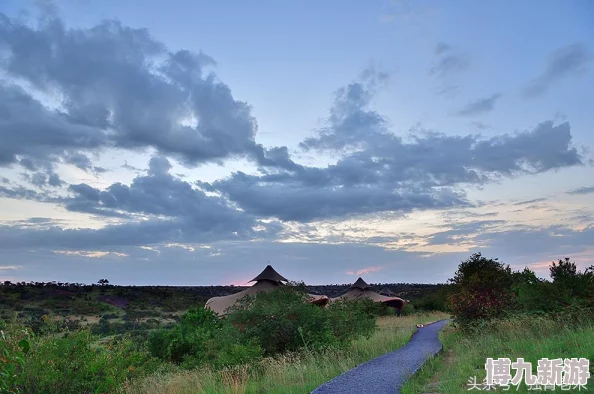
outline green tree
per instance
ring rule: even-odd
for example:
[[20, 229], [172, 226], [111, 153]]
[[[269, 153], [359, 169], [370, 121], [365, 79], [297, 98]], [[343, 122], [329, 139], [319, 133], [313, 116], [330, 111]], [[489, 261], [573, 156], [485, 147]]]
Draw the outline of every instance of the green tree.
[[512, 289], [514, 282], [514, 278], [511, 268], [495, 259], [486, 258], [479, 253], [474, 253], [469, 259], [462, 261], [454, 275], [449, 281], [453, 286], [453, 292], [451, 296], [451, 308], [456, 321], [463, 324], [482, 319], [488, 319], [500, 316], [507, 310], [511, 309], [514, 303], [514, 294]]

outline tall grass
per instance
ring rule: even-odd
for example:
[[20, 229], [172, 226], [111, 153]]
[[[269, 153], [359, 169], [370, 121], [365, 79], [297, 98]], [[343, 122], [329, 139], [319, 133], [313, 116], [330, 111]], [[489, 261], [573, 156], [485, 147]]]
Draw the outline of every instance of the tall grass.
[[[513, 361], [520, 357], [532, 363], [535, 375], [538, 360], [542, 358], [586, 358], [591, 361], [590, 372], [594, 375], [594, 321], [590, 320], [568, 322], [548, 317], [530, 317], [526, 316], [503, 320], [484, 325], [473, 332], [464, 332], [451, 326], [445, 328], [440, 334], [444, 349], [440, 356], [429, 360], [415, 376], [406, 383], [402, 391], [404, 394], [423, 393], [466, 393], [470, 387], [467, 384], [470, 377], [476, 377], [479, 384], [485, 377], [484, 367], [487, 357], [496, 358], [509, 358]], [[508, 390], [518, 393], [532, 393], [523, 383], [516, 392], [515, 386]], [[587, 392], [594, 392], [594, 383], [591, 378]], [[557, 391], [562, 391], [558, 386]], [[504, 392], [500, 388], [498, 392]]]
[[264, 393], [301, 394], [310, 391], [334, 377], [351, 369], [360, 364], [378, 356], [403, 346], [410, 338], [418, 323], [426, 323], [449, 317], [445, 313], [433, 312], [399, 317], [390, 316], [378, 318], [378, 329], [370, 338], [354, 340], [349, 347], [338, 349], [329, 349], [317, 352], [305, 351], [264, 359], [255, 365], [246, 365], [219, 371], [204, 368], [173, 373], [159, 373], [127, 386], [126, 390], [128, 394], [187, 393], [210, 393], [214, 394], [233, 393], [241, 394], [248, 393]]

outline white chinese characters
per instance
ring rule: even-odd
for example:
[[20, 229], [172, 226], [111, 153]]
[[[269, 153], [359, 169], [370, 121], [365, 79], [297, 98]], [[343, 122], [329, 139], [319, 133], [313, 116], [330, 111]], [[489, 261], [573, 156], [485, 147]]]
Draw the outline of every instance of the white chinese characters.
[[492, 390], [498, 387], [508, 390], [512, 385], [517, 387], [522, 383], [528, 386], [530, 390], [545, 390], [559, 387], [563, 390], [578, 390], [585, 389], [590, 377], [590, 360], [585, 358], [562, 358], [553, 359], [543, 358], [538, 361], [536, 368], [537, 375], [533, 374], [532, 363], [525, 361], [522, 357], [513, 362], [508, 358], [487, 358], [485, 365], [486, 377], [482, 383], [478, 383], [476, 377], [469, 378], [467, 386], [469, 391], [474, 390]]

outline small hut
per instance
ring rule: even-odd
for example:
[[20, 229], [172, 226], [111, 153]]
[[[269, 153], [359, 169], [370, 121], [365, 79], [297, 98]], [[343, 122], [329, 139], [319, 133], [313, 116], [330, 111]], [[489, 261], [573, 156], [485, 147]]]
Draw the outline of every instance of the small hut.
[[[255, 282], [255, 284], [248, 288], [237, 293], [230, 295], [210, 298], [206, 303], [205, 308], [210, 309], [221, 316], [226, 314], [226, 310], [232, 306], [242, 298], [249, 295], [254, 295], [260, 292], [274, 290], [280, 286], [284, 286], [288, 280], [278, 273], [274, 269], [271, 265], [267, 265], [263, 271], [248, 283]], [[319, 305], [324, 305], [328, 303], [329, 299], [327, 296], [310, 294], [310, 302]]]
[[338, 297], [332, 298], [331, 301], [350, 300], [365, 299], [369, 299], [375, 302], [380, 302], [394, 308], [398, 311], [400, 311], [406, 301], [398, 297], [381, 295], [372, 290], [370, 286], [360, 277], [353, 283], [346, 293]]

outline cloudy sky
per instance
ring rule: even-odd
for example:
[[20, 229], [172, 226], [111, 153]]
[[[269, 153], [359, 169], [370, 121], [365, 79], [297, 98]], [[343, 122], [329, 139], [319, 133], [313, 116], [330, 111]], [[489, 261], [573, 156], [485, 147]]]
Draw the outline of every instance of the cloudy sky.
[[594, 4], [588, 0], [464, 1], [234, 1], [228, 2], [83, 0], [43, 1], [0, 0], [0, 280], [95, 282], [104, 277], [117, 284], [207, 285], [246, 283], [270, 262], [283, 276], [313, 284], [353, 282], [359, 274], [369, 282], [442, 282], [451, 277], [459, 261], [478, 251], [518, 268], [529, 266], [545, 277], [550, 261], [569, 256], [582, 268], [594, 263]]

